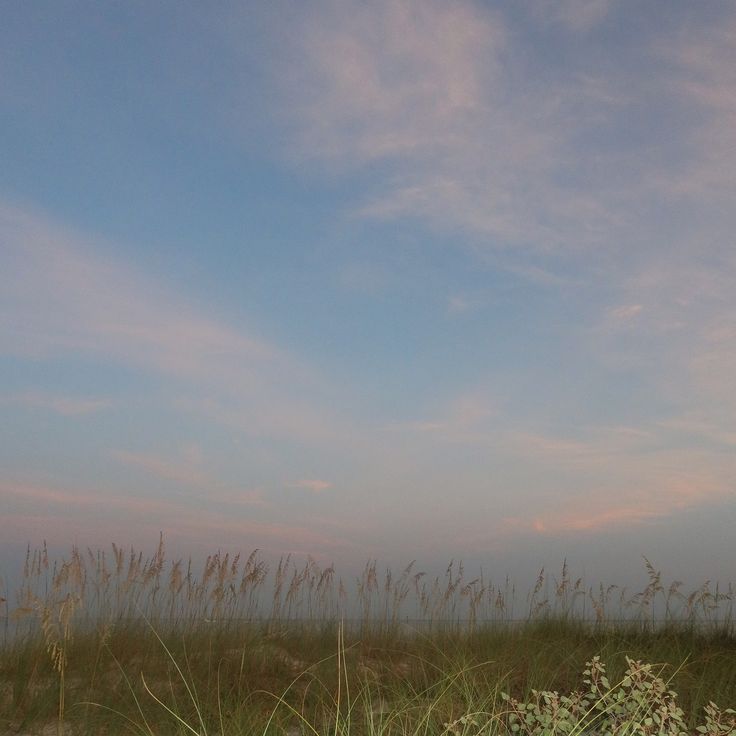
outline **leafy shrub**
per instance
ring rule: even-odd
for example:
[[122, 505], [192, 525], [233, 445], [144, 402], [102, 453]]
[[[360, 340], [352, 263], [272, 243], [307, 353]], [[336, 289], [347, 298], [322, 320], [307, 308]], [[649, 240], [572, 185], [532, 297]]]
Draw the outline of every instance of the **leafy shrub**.
[[[712, 701], [705, 708], [705, 724], [698, 726], [694, 732], [688, 732], [683, 711], [677, 704], [677, 696], [652, 670], [652, 665], [626, 658], [628, 668], [622, 680], [615, 687], [611, 686], [598, 656], [586, 663], [583, 682], [587, 685], [587, 692], [573, 691], [569, 696], [561, 695], [556, 691], [531, 691], [532, 699], [524, 703], [502, 692], [502, 697], [508, 709], [494, 717], [508, 733], [518, 736], [691, 736], [695, 734], [707, 736], [727, 736], [736, 734], [736, 711], [730, 708], [722, 711]], [[455, 736], [465, 736], [498, 733], [490, 723], [481, 724], [476, 716], [468, 715], [445, 725], [445, 733]]]

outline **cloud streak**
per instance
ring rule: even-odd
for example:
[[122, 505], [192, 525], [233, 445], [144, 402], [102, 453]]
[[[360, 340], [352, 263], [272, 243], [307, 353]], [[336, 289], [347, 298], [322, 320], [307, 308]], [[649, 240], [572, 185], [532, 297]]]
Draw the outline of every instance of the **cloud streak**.
[[615, 4], [615, 0], [532, 0], [527, 4], [533, 17], [544, 24], [558, 24], [572, 31], [579, 32], [587, 32], [605, 20]]
[[690, 153], [686, 168], [680, 176], [670, 181], [669, 187], [674, 195], [701, 196], [706, 195], [721, 203], [724, 198], [731, 199], [736, 189], [736, 181], [733, 174], [736, 161], [736, 16], [732, 11], [715, 24], [694, 32], [690, 29], [684, 30], [675, 39], [658, 44], [657, 50], [661, 56], [674, 66], [675, 72], [670, 82], [673, 93], [682, 99], [685, 104], [696, 109], [699, 114], [699, 122], [690, 129], [686, 142]]
[[330, 489], [333, 488], [333, 483], [319, 479], [304, 479], [288, 484], [290, 488], [302, 489], [311, 491], [313, 493], [318, 494]]
[[110, 399], [54, 395], [37, 392], [24, 392], [0, 397], [0, 405], [13, 406], [13, 405], [35, 409], [48, 410], [67, 417], [83, 416], [96, 413], [113, 407], [116, 403]]
[[187, 378], [198, 378], [209, 373], [213, 364], [219, 363], [221, 370], [240, 360], [246, 370], [251, 364], [277, 362], [277, 351], [264, 342], [205, 318], [123, 263], [95, 254], [99, 249], [90, 240], [47, 221], [41, 216], [4, 204], [0, 209], [0, 228], [6, 250], [2, 284], [7, 309], [0, 325], [5, 336], [4, 351], [41, 356], [76, 350], [113, 357], [129, 364]]
[[[289, 50], [298, 56], [298, 74], [291, 67], [275, 80], [283, 91], [298, 156], [346, 171], [376, 165], [384, 174], [378, 185], [355, 210], [358, 215], [376, 219], [416, 218], [433, 226], [482, 236], [485, 246], [532, 245], [541, 251], [602, 244], [610, 230], [632, 221], [626, 207], [639, 174], [630, 168], [634, 161], [627, 153], [621, 162], [606, 160], [594, 169], [571, 152], [583, 139], [595, 135], [603, 119], [620, 116], [631, 103], [631, 87], [625, 92], [619, 79], [592, 71], [586, 61], [564, 76], [545, 79], [530, 70], [535, 51], [520, 44], [519, 35], [502, 14], [471, 2], [446, 3], [414, 0], [383, 0], [368, 7], [358, 2], [318, 4], [316, 11], [298, 19], [300, 35]], [[577, 30], [591, 29], [607, 15], [611, 2], [570, 2], [540, 7], [539, 18], [554, 19]], [[607, 173], [620, 162], [631, 177], [615, 188]]]
[[[106, 528], [114, 520], [117, 533], [121, 534], [120, 513], [130, 517], [148, 531], [161, 529], [169, 539], [212, 543], [213, 536], [230, 544], [240, 544], [246, 538], [252, 546], [280, 552], [298, 549], [328, 550], [351, 545], [345, 540], [303, 525], [265, 520], [240, 519], [214, 509], [211, 505], [200, 508], [182, 505], [181, 501], [172, 501], [97, 493], [82, 489], [72, 490], [39, 485], [24, 484], [0, 480], [0, 498], [4, 499], [6, 508], [5, 521], [16, 519], [23, 522], [23, 534], [27, 535], [30, 529], [41, 529], [45, 538], [66, 544], [70, 538], [62, 535], [72, 530], [79, 535], [92, 520]], [[29, 514], [23, 510], [26, 506], [37, 507], [39, 503], [57, 510], [53, 513]], [[54, 532], [56, 528], [65, 531], [56, 538]], [[16, 541], [27, 542], [27, 537], [19, 537]]]
[[[321, 387], [319, 379], [300, 361], [263, 339], [198, 312], [183, 299], [121, 261], [99, 253], [105, 249], [91, 239], [68, 231], [38, 214], [0, 203], [0, 236], [4, 244], [3, 268], [0, 272], [0, 290], [3, 308], [0, 314], [0, 353], [25, 358], [52, 360], [78, 354], [107, 365], [112, 364], [173, 379], [192, 407], [227, 404], [229, 411], [248, 418], [248, 431], [310, 441], [314, 427], [321, 426], [328, 433], [333, 419], [321, 405], [304, 400], [304, 394]], [[35, 401], [61, 412], [88, 411], [103, 406], [43, 398], [39, 394]], [[34, 393], [27, 393], [25, 403], [33, 403]]]
[[115, 449], [111, 454], [116, 460], [128, 466], [140, 469], [155, 477], [175, 482], [186, 486], [203, 487], [209, 487], [213, 485], [213, 481], [202, 469], [199, 453], [190, 453], [173, 461], [151, 453], [137, 453]]
[[[351, 212], [367, 219], [417, 221], [430, 229], [463, 234], [462, 242], [486, 250], [518, 249], [556, 255], [605, 253], [618, 262], [661, 248], [652, 223], [674, 206], [695, 218], [713, 215], [711, 204], [733, 190], [736, 149], [736, 83], [733, 72], [734, 12], [724, 12], [717, 29], [705, 22], [694, 28], [684, 20], [648, 30], [624, 63], [608, 63], [592, 50], [603, 44], [606, 21], [620, 21], [621, 5], [613, 0], [571, 0], [522, 4], [519, 16], [473, 2], [444, 3], [433, 0], [383, 0], [370, 4], [323, 1], [313, 6], [308, 14], [293, 14], [283, 35], [288, 60], [274, 50], [273, 84], [280, 93], [286, 146], [300, 167], [306, 163], [342, 177], [364, 172], [366, 183]], [[555, 65], [528, 40], [528, 26], [538, 24], [544, 41], [559, 42], [560, 29], [585, 36]]]

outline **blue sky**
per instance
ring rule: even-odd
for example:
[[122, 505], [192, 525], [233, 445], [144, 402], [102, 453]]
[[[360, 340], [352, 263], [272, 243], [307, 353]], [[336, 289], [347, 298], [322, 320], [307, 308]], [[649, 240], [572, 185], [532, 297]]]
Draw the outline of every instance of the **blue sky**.
[[675, 577], [733, 580], [736, 511], [736, 207], [736, 8], [729, 2], [525, 1], [345, 0], [303, 3], [129, 3], [19, 2], [3, 10], [0, 44], [0, 542], [6, 556], [46, 539], [55, 546], [119, 543], [155, 547], [161, 529], [173, 550], [196, 554], [221, 548], [306, 553], [350, 567], [373, 557], [398, 567], [415, 558], [429, 567], [455, 559], [522, 576], [543, 565], [559, 568], [564, 557], [594, 581], [641, 576], [641, 554]]

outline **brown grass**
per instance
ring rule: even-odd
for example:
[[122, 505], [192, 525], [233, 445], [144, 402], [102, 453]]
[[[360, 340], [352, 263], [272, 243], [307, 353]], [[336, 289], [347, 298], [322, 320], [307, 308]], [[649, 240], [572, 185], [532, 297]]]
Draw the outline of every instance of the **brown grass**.
[[[181, 679], [196, 690], [197, 717], [214, 718], [223, 706], [244, 724], [264, 723], [277, 695], [290, 687], [287, 702], [318, 719], [326, 716], [325, 693], [351, 673], [346, 684], [358, 693], [368, 688], [377, 701], [368, 710], [379, 720], [383, 709], [402, 702], [402, 719], [426, 706], [449, 671], [471, 667], [463, 677], [465, 701], [503, 686], [520, 697], [535, 688], [572, 688], [587, 658], [603, 653], [611, 659], [613, 674], [621, 674], [625, 656], [670, 663], [685, 705], [701, 716], [710, 699], [736, 704], [736, 671], [728, 665], [736, 651], [732, 585], [724, 591], [708, 582], [685, 594], [680, 580], [667, 585], [649, 560], [644, 560], [649, 584], [636, 594], [614, 586], [586, 587], [582, 579], [571, 580], [566, 560], [558, 577], [541, 570], [523, 606], [518, 604], [516, 586], [506, 577], [498, 586], [480, 574], [469, 578], [462, 563], [451, 562], [440, 576], [428, 576], [411, 562], [398, 575], [370, 560], [356, 578], [342, 578], [334, 566], [286, 556], [270, 567], [256, 549], [247, 556], [212, 553], [199, 568], [191, 559], [167, 560], [162, 538], [151, 556], [113, 544], [110, 551], [73, 548], [66, 558], [51, 561], [46, 546], [28, 550], [14, 604], [1, 600], [7, 613], [0, 671], [0, 713], [12, 713], [16, 723], [63, 723], [73, 711], [75, 724], [90, 733], [110, 726], [93, 707], [67, 704], [93, 701], [125, 712], [127, 718], [157, 722], [155, 733], [167, 733], [160, 709], [151, 711], [151, 694], [187, 713], [192, 704]], [[462, 716], [461, 704], [450, 690], [440, 709], [448, 722]], [[336, 674], [336, 633], [340, 631], [342, 654]]]

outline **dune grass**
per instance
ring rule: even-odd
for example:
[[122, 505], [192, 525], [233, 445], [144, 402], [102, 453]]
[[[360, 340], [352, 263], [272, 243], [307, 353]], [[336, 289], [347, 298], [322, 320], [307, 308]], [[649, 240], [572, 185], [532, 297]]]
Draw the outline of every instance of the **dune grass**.
[[247, 558], [211, 555], [197, 574], [186, 560], [166, 561], [163, 540], [151, 557], [113, 545], [111, 552], [73, 549], [67, 559], [51, 561], [45, 548], [28, 551], [21, 587], [10, 597], [0, 656], [0, 733], [159, 734], [409, 734], [467, 736], [478, 734], [637, 733], [729, 734], [736, 726], [728, 707], [736, 705], [736, 632], [732, 615], [733, 590], [711, 590], [707, 584], [686, 595], [678, 582], [665, 587], [657, 570], [646, 560], [649, 585], [633, 595], [613, 587], [592, 589], [569, 579], [566, 564], [557, 578], [541, 572], [531, 593], [521, 603], [509, 579], [496, 586], [482, 578], [467, 580], [462, 565], [449, 565], [444, 575], [429, 579], [410, 565], [395, 575], [369, 562], [356, 580], [341, 580], [334, 568], [283, 558], [271, 571], [255, 551]]

